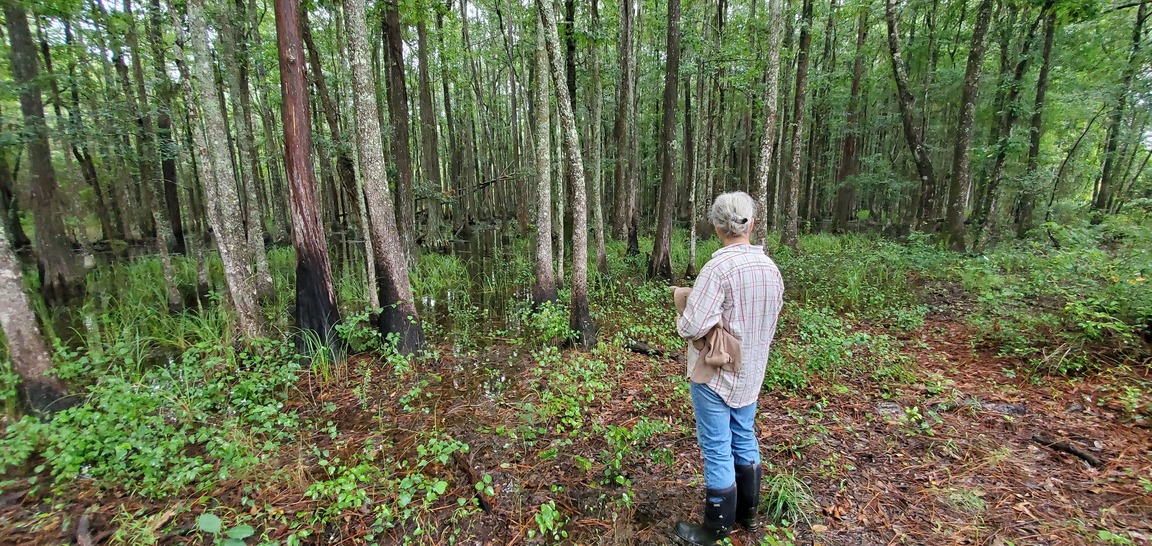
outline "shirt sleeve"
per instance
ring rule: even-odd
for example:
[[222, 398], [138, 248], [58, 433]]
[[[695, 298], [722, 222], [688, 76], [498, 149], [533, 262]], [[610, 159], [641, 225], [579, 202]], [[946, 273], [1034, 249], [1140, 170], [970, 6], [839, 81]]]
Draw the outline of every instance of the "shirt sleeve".
[[677, 329], [680, 336], [685, 339], [692, 340], [700, 339], [714, 326], [719, 323], [721, 316], [724, 296], [722, 284], [717, 271], [713, 268], [704, 267], [687, 300], [684, 313], [677, 319]]

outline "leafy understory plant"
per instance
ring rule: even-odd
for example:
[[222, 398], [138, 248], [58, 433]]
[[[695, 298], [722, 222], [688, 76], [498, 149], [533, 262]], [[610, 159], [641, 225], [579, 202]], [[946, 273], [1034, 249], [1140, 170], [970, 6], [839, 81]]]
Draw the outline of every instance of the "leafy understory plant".
[[246, 546], [245, 540], [255, 534], [254, 528], [246, 524], [237, 525], [222, 532], [222, 520], [216, 515], [209, 513], [204, 513], [199, 516], [197, 520], [197, 529], [203, 532], [214, 536], [215, 543], [221, 546]]

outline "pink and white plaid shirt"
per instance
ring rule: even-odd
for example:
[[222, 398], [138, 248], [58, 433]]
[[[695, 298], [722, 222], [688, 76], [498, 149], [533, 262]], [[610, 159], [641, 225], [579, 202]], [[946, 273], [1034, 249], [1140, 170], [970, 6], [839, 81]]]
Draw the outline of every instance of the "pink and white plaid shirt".
[[[784, 286], [778, 267], [764, 252], [763, 247], [746, 244], [725, 246], [716, 251], [702, 269], [687, 300], [684, 314], [678, 318], [677, 327], [679, 335], [689, 341], [701, 338], [723, 317], [732, 334], [741, 341], [742, 366], [739, 374], [720, 369], [707, 385], [732, 408], [744, 407], [756, 401], [763, 382], [770, 347], [776, 330], [778, 316], [781, 309]], [[692, 343], [688, 343], [687, 372], [690, 377], [698, 358], [697, 352]]]

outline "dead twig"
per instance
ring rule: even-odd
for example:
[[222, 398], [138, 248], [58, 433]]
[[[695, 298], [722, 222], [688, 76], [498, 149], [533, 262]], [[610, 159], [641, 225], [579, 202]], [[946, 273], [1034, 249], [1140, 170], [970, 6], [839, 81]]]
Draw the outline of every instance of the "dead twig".
[[1095, 468], [1101, 468], [1104, 464], [1100, 459], [1091, 454], [1068, 442], [1058, 442], [1042, 434], [1033, 434], [1032, 440], [1046, 447], [1059, 451], [1071, 454], [1080, 458]]

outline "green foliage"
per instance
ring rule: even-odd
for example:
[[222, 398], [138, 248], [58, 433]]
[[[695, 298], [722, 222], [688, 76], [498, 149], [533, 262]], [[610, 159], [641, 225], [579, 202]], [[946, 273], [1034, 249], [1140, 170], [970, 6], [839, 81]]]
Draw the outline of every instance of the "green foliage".
[[1051, 226], [1054, 237], [1064, 242], [1059, 249], [1039, 242], [996, 247], [978, 259], [965, 261], [959, 275], [965, 289], [974, 294], [980, 304], [979, 311], [972, 319], [984, 338], [1001, 346], [1003, 352], [1028, 358], [1038, 371], [1049, 373], [1079, 372], [1096, 366], [1098, 355], [1120, 360], [1140, 359], [1149, 349], [1139, 338], [1139, 331], [1146, 331], [1152, 318], [1152, 252], [1148, 251], [1152, 238], [1148, 230], [1131, 226], [1121, 227], [1106, 223], [1082, 228]]
[[22, 465], [33, 452], [45, 458], [41, 469], [51, 475], [58, 486], [87, 476], [106, 486], [126, 489], [147, 497], [165, 497], [208, 478], [219, 479], [249, 471], [253, 465], [273, 455], [281, 444], [294, 438], [299, 422], [294, 412], [284, 412], [285, 398], [294, 384], [299, 369], [289, 345], [279, 342], [256, 340], [242, 351], [205, 346], [191, 348], [168, 366], [149, 369], [135, 380], [120, 374], [105, 374], [89, 390], [87, 403], [59, 412], [50, 422], [40, 422], [28, 417], [9, 427], [0, 441], [0, 452], [7, 454], [0, 462], [0, 471]]
[[569, 327], [569, 312], [566, 304], [547, 301], [533, 309], [526, 307], [520, 312], [520, 321], [523, 339], [532, 347], [539, 347], [562, 344], [575, 339], [576, 332]]
[[889, 381], [909, 381], [912, 377], [909, 358], [901, 353], [899, 342], [887, 334], [879, 334], [855, 328], [844, 318], [825, 308], [800, 307], [793, 314], [785, 314], [783, 328], [787, 333], [779, 334], [770, 354], [764, 385], [768, 388], [797, 389], [805, 386], [812, 375], [831, 378], [869, 374], [878, 380]]

